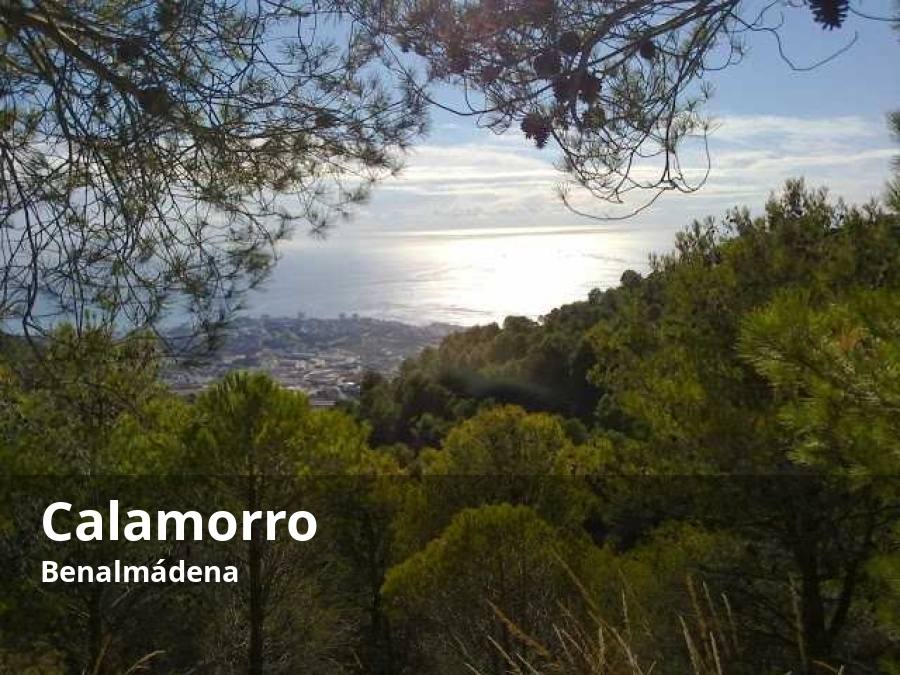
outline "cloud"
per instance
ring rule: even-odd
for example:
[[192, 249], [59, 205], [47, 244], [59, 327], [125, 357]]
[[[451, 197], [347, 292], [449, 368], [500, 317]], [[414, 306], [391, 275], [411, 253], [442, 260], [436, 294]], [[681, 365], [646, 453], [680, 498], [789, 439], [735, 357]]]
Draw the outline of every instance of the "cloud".
[[768, 139], [777, 139], [782, 142], [823, 145], [821, 144], [854, 142], [883, 139], [887, 137], [885, 122], [859, 116], [844, 116], [823, 118], [765, 115], [725, 115], [713, 120], [716, 139], [734, 143], [755, 144]]
[[561, 176], [550, 161], [524, 155], [512, 148], [492, 142], [479, 144], [469, 143], [464, 144], [424, 145], [416, 149], [411, 153], [406, 167], [399, 180], [385, 185], [386, 189], [416, 189], [424, 186], [432, 190], [434, 185], [441, 186], [457, 183], [480, 185], [487, 181], [491, 183], [520, 183], [524, 181], [552, 180]]
[[[697, 192], [687, 196], [665, 195], [639, 221], [682, 226], [700, 210], [713, 216], [740, 204], [759, 210], [772, 191], [777, 191], [787, 178], [806, 177], [811, 185], [824, 185], [851, 202], [864, 202], [879, 194], [889, 171], [889, 161], [896, 153], [882, 119], [850, 116], [816, 118], [766, 115], [722, 115], [717, 120], [710, 144], [711, 172], [707, 183]], [[571, 214], [561, 203], [554, 188], [566, 179], [554, 166], [556, 155], [552, 150], [538, 151], [513, 131], [506, 137], [485, 133], [483, 139], [459, 143], [439, 142], [426, 143], [410, 152], [406, 168], [400, 176], [377, 187], [372, 203], [366, 208], [364, 221], [374, 228], [387, 227], [395, 231], [451, 229], [465, 227], [590, 227], [597, 224]], [[702, 154], [688, 152], [684, 155], [689, 179], [700, 182], [706, 162]], [[586, 195], [575, 195], [578, 205], [593, 213], [615, 216], [620, 213]], [[652, 177], [651, 167], [638, 167], [637, 174]]]
[[866, 201], [880, 192], [889, 172], [890, 160], [897, 152], [890, 140], [886, 126], [882, 120], [857, 117], [807, 118], [779, 116], [733, 116], [723, 118], [711, 144], [713, 166], [709, 182], [699, 194], [708, 199], [726, 199], [758, 194], [751, 206], [758, 204], [769, 192], [777, 189], [788, 178], [805, 177], [810, 184], [823, 185], [852, 202]]

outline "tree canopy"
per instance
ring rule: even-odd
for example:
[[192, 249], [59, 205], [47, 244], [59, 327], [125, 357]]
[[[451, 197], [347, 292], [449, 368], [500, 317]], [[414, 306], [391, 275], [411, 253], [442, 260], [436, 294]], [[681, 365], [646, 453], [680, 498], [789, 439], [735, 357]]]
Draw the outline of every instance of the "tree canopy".
[[0, 211], [3, 275], [0, 290], [0, 317], [37, 333], [62, 314], [80, 327], [89, 319], [136, 327], [153, 326], [174, 305], [199, 333], [208, 333], [239, 306], [241, 291], [258, 283], [270, 268], [276, 245], [300, 221], [319, 231], [333, 215], [363, 197], [372, 181], [398, 168], [398, 152], [420, 131], [423, 110], [413, 92], [387, 85], [370, 66], [373, 56], [352, 21], [344, 21], [335, 3], [122, 2], [99, 0], [85, 3], [9, 2], [0, 11], [2, 62], [0, 125]]
[[737, 0], [684, 1], [618, 0], [606, 3], [589, 0], [406, 0], [379, 4], [362, 0], [348, 3], [363, 22], [369, 13], [378, 18], [368, 21], [372, 31], [393, 37], [385, 46], [403, 77], [416, 81], [415, 54], [426, 62], [424, 81], [436, 80], [462, 90], [461, 99], [432, 97], [431, 102], [476, 120], [479, 125], [500, 133], [515, 128], [540, 149], [552, 144], [561, 151], [560, 168], [569, 175], [561, 194], [566, 205], [581, 213], [596, 213], [578, 194], [623, 207], [615, 217], [632, 214], [650, 205], [665, 191], [692, 192], [702, 187], [711, 168], [706, 139], [711, 127], [703, 108], [712, 93], [710, 76], [743, 61], [753, 35], [771, 37], [787, 68], [809, 69], [825, 63], [855, 42], [859, 35], [849, 36], [841, 49], [819, 63], [794, 63], [786, 54], [785, 12], [803, 12], [824, 30], [841, 30], [848, 18], [890, 21], [891, 16], [877, 17], [846, 0], [812, 0], [794, 3], [750, 3]]

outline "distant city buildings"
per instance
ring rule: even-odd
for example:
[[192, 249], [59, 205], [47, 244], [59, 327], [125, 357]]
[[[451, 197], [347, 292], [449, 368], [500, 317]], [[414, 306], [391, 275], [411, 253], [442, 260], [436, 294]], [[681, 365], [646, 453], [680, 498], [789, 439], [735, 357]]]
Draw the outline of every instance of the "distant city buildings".
[[293, 318], [241, 318], [232, 325], [223, 346], [207, 364], [173, 367], [167, 370], [165, 377], [172, 389], [186, 395], [198, 392], [233, 370], [256, 370], [268, 373], [285, 387], [302, 391], [308, 394], [313, 405], [328, 406], [340, 401], [357, 397], [362, 374], [369, 369], [389, 375], [396, 372], [403, 360], [438, 342], [458, 327], [447, 324], [415, 326], [392, 321], [344, 315], [337, 319], [314, 319], [299, 315]]

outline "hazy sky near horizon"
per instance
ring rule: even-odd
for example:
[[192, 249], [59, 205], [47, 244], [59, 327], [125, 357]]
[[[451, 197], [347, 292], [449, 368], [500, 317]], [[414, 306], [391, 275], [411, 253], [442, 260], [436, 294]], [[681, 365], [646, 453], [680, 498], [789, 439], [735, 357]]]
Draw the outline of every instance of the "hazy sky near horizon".
[[[517, 130], [500, 135], [475, 127], [473, 120], [438, 111], [433, 114], [431, 132], [410, 151], [402, 174], [376, 186], [373, 196], [349, 221], [339, 223], [325, 241], [313, 241], [299, 233], [283, 249], [284, 258], [267, 290], [251, 303], [252, 313], [290, 314], [300, 310], [323, 316], [356, 311], [405, 319], [440, 319], [471, 323], [497, 319], [508, 313], [538, 315], [592, 287], [613, 284], [624, 269], [645, 267], [648, 253], [669, 250], [675, 233], [695, 218], [720, 214], [740, 204], [758, 213], [770, 193], [791, 177], [804, 177], [811, 186], [827, 185], [832, 193], [856, 204], [878, 196], [889, 173], [890, 160], [898, 151], [886, 127], [886, 113], [900, 106], [900, 33], [887, 24], [851, 16], [842, 30], [829, 32], [812, 23], [807, 8], [785, 10], [784, 47], [797, 66], [813, 63], [839, 49], [858, 33], [858, 43], [835, 60], [807, 73], [793, 70], [780, 58], [773, 38], [765, 33], [751, 36], [745, 61], [711, 77], [715, 94], [706, 111], [717, 125], [710, 139], [712, 171], [704, 187], [692, 195], [664, 195], [654, 206], [632, 219], [619, 222], [597, 221], [571, 214], [560, 202], [554, 188], [564, 178], [553, 165], [558, 155], [551, 147], [539, 152]], [[893, 0], [863, 2], [864, 11], [885, 16], [895, 10]], [[600, 214], [613, 212], [599, 202], [591, 210]]]

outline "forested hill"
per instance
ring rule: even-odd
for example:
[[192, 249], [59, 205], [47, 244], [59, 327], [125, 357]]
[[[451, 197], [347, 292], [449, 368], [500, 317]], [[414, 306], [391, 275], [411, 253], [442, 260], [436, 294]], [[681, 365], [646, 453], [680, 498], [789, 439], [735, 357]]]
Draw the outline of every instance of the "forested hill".
[[[382, 591], [406, 618], [427, 663], [440, 662], [456, 650], [478, 654], [479, 638], [453, 622], [466, 599], [478, 607], [478, 583], [505, 585], [502, 548], [521, 535], [533, 543], [517, 552], [531, 569], [518, 592], [529, 597], [561, 582], [548, 559], [561, 555], [578, 581], [575, 606], [587, 601], [593, 619], [547, 625], [517, 593], [497, 591], [516, 612], [512, 639], [504, 628], [489, 628], [491, 611], [466, 613], [506, 649], [534, 649], [530, 663], [543, 663], [539, 644], [556, 644], [546, 655], [555, 668], [535, 672], [621, 672], [581, 664], [558, 631], [575, 630], [577, 648], [606, 665], [601, 647], [580, 631], [637, 625], [662, 673], [897, 672], [900, 656], [896, 633], [900, 591], [897, 585], [900, 457], [900, 229], [896, 209], [851, 208], [793, 181], [756, 217], [737, 209], [721, 220], [695, 223], [677, 237], [673, 253], [655, 260], [647, 277], [626, 271], [619, 286], [557, 309], [536, 323], [522, 318], [460, 332], [406, 363], [394, 380], [371, 375], [364, 382], [358, 413], [372, 426], [371, 443], [389, 450], [432, 498], [418, 505], [414, 522], [443, 512], [446, 530], [388, 573]], [[659, 632], [666, 620], [695, 619], [711, 637], [734, 619], [735, 640], [712, 637], [705, 646], [690, 646], [691, 665], [678, 661], [679, 641]], [[586, 535], [602, 559], [575, 552]], [[587, 510], [577, 492], [580, 478], [590, 486]], [[528, 506], [524, 512], [502, 512], [496, 503]], [[546, 476], [580, 476], [564, 486]]]
[[[262, 373], [230, 373], [193, 397], [177, 396], [160, 376], [158, 352], [149, 339], [121, 340], [101, 330], [59, 329], [28, 378], [9, 352], [0, 361], [0, 524], [0, 569], [14, 571], [0, 583], [0, 671], [61, 673], [222, 672], [406, 675], [510, 674], [735, 675], [900, 672], [900, 227], [895, 206], [849, 208], [793, 182], [756, 219], [741, 211], [689, 227], [644, 278], [628, 271], [618, 287], [560, 308], [537, 322], [520, 318], [456, 333], [404, 364], [396, 378], [368, 375], [357, 404], [321, 408]], [[267, 507], [313, 512], [320, 525], [313, 541], [250, 539], [77, 542], [65, 548], [39, 535], [42, 511], [55, 499], [105, 509], [98, 495], [140, 508], [251, 511]], [[149, 560], [224, 561], [237, 567], [238, 584], [42, 584], [34, 567], [53, 559], [70, 564]]]
[[377, 444], [403, 443], [418, 447], [438, 444], [454, 424], [493, 404], [506, 403], [562, 415], [576, 435], [590, 430], [650, 433], [655, 424], [694, 424], [680, 418], [687, 414], [721, 421], [723, 428], [781, 399], [779, 388], [801, 393], [810, 382], [781, 379], [811, 377], [804, 350], [821, 358], [830, 370], [843, 367], [834, 357], [855, 358], [855, 351], [831, 353], [842, 321], [862, 336], [886, 328], [900, 275], [897, 223], [893, 216], [831, 204], [824, 192], [810, 191], [795, 181], [768, 204], [764, 217], [752, 218], [745, 210], [732, 211], [724, 220], [697, 222], [678, 236], [672, 254], [654, 259], [648, 276], [626, 270], [618, 287], [592, 291], [587, 299], [562, 306], [536, 322], [521, 316], [455, 333], [404, 364], [398, 377], [391, 379], [370, 372], [363, 381], [359, 412], [372, 426], [372, 441]]

